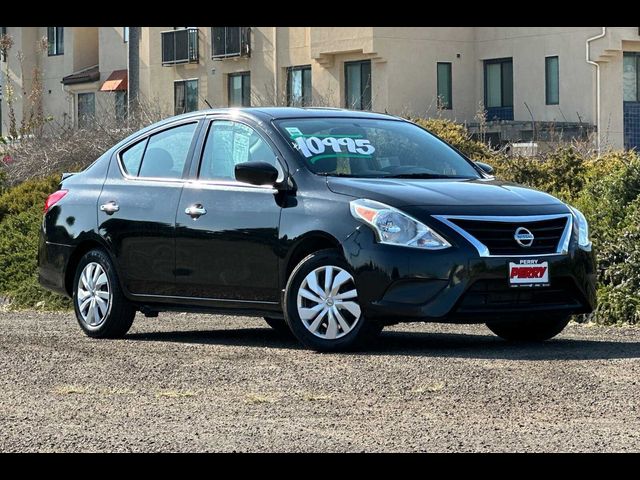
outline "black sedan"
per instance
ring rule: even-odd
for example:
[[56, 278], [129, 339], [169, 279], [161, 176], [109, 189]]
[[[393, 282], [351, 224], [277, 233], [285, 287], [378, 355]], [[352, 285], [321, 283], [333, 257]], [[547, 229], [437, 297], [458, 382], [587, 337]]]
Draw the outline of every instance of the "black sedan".
[[388, 325], [404, 321], [481, 322], [506, 340], [546, 340], [561, 332], [572, 314], [591, 312], [595, 304], [595, 270], [587, 222], [578, 210], [543, 192], [494, 179], [490, 166], [472, 161], [434, 135], [411, 122], [388, 115], [331, 109], [248, 108], [201, 111], [170, 118], [140, 131], [120, 142], [80, 173], [63, 175], [59, 190], [46, 200], [39, 250], [39, 280], [44, 287], [73, 297], [77, 321], [88, 336], [104, 338], [124, 337], [138, 311], [150, 317], [164, 310], [187, 310], [261, 316], [274, 328], [293, 333], [303, 345], [316, 350], [340, 350], [361, 345]]

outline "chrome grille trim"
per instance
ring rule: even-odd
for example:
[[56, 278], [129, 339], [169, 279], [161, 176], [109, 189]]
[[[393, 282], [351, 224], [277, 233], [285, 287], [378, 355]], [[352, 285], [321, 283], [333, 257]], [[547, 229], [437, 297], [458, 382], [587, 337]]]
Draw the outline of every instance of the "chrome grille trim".
[[[462, 215], [432, 215], [432, 217], [438, 220], [454, 230], [461, 235], [473, 245], [477, 250], [480, 257], [536, 257], [562, 255], [568, 255], [570, 238], [573, 227], [573, 216], [570, 212], [566, 214], [534, 215], [520, 216], [484, 216]], [[461, 220], [515, 223], [521, 223], [526, 225], [527, 222], [535, 222], [539, 221], [559, 219], [560, 218], [566, 218], [566, 224], [562, 235], [559, 241], [555, 252], [550, 253], [530, 254], [505, 254], [491, 255], [489, 248], [468, 232], [450, 220]]]

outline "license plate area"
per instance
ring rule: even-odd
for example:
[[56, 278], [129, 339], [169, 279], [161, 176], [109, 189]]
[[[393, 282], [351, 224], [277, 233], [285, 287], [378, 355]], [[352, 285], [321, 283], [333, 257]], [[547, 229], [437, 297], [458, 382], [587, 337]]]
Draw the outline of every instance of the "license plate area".
[[509, 262], [508, 275], [509, 287], [547, 287], [550, 285], [549, 278], [549, 266], [547, 261], [542, 261], [535, 259], [525, 259], [513, 262]]

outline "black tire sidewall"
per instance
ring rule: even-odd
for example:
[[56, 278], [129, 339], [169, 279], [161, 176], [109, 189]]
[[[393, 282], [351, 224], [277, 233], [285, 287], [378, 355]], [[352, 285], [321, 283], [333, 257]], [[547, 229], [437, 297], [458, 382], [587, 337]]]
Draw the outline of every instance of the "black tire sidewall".
[[368, 339], [370, 333], [380, 330], [377, 324], [368, 322], [363, 312], [354, 328], [346, 335], [334, 340], [326, 340], [313, 335], [304, 325], [297, 311], [297, 293], [306, 276], [316, 268], [329, 265], [340, 267], [348, 272], [353, 276], [353, 270], [343, 257], [335, 250], [323, 250], [306, 256], [295, 268], [290, 276], [285, 289], [284, 300], [284, 313], [285, 319], [294, 336], [306, 347], [318, 351], [326, 352], [350, 350], [362, 346]]
[[[82, 329], [88, 336], [96, 338], [114, 338], [123, 336], [129, 329], [135, 315], [135, 309], [131, 306], [122, 293], [117, 274], [109, 257], [103, 250], [95, 249], [86, 253], [78, 263], [74, 277], [73, 290], [73, 303], [77, 321]], [[111, 295], [111, 300], [105, 320], [97, 327], [90, 327], [83, 321], [79, 309], [77, 298], [78, 283], [82, 272], [86, 265], [93, 262], [100, 264], [108, 278]]]

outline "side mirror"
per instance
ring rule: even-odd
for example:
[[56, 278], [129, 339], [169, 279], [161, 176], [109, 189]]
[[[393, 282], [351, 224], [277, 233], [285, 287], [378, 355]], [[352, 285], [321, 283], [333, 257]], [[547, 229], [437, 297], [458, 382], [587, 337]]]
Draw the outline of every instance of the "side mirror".
[[481, 168], [484, 172], [490, 175], [492, 175], [494, 172], [494, 168], [490, 165], [486, 163], [482, 162], [475, 162], [477, 166]]
[[235, 167], [235, 177], [238, 181], [254, 185], [269, 185], [273, 186], [276, 182], [278, 175], [278, 170], [272, 165], [265, 162], [251, 161], [238, 164]]

